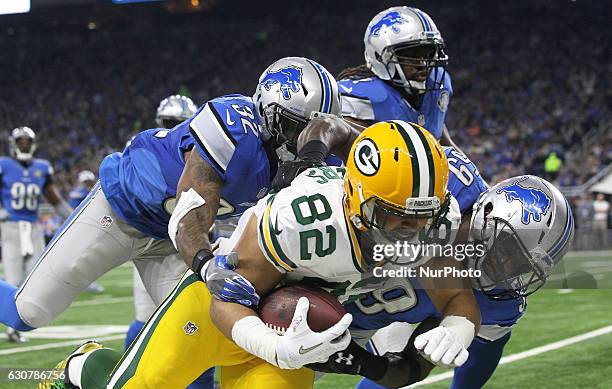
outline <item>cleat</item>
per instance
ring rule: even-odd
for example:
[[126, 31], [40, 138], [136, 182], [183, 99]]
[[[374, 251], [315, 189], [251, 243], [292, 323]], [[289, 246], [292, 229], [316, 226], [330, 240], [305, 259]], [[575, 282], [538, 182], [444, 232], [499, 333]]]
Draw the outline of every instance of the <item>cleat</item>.
[[78, 389], [78, 387], [72, 384], [68, 375], [68, 365], [71, 359], [89, 352], [103, 347], [101, 344], [93, 340], [89, 340], [81, 345], [76, 349], [66, 358], [57, 364], [53, 369], [56, 373], [54, 377], [42, 381], [37, 385], [37, 389]]
[[7, 338], [9, 342], [16, 343], [24, 343], [29, 341], [29, 339], [24, 336], [18, 331], [12, 328], [8, 327], [6, 331]]

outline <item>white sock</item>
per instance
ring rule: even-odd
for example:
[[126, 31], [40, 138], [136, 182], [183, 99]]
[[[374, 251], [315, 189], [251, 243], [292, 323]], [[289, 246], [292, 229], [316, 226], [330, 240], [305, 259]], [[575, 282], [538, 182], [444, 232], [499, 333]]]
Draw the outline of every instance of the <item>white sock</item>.
[[68, 368], [68, 376], [71, 383], [76, 386], [81, 387], [81, 373], [85, 362], [87, 358], [92, 353], [89, 352], [82, 355], [77, 356], [73, 358], [69, 361]]

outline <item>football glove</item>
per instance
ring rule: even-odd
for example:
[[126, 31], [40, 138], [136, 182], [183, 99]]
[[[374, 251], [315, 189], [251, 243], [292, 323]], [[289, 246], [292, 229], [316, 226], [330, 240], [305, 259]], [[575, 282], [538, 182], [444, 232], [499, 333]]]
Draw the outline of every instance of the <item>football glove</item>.
[[441, 367], [450, 368], [458, 367], [462, 365], [467, 361], [469, 354], [467, 350], [467, 346], [459, 334], [456, 329], [447, 327], [443, 324], [416, 337], [414, 341], [414, 345], [421, 355], [426, 359], [436, 365]]
[[325, 166], [325, 163], [321, 161], [312, 159], [295, 159], [297, 160], [282, 163], [279, 167], [275, 176], [272, 182], [272, 190], [277, 192], [286, 187], [290, 186], [292, 181], [301, 173], [307, 169], [313, 167], [318, 167]]
[[260, 298], [254, 287], [248, 279], [234, 271], [237, 264], [237, 257], [236, 253], [231, 253], [227, 255], [216, 255], [212, 261], [208, 264], [203, 273], [203, 278], [211, 294], [216, 298], [226, 302], [238, 303], [247, 307], [255, 307], [259, 304]]
[[307, 315], [310, 303], [307, 298], [302, 297], [298, 300], [291, 324], [284, 335], [279, 337], [276, 346], [276, 357], [278, 366], [283, 369], [297, 369], [309, 364], [326, 362], [332, 354], [347, 348], [351, 340], [350, 332], [347, 330], [352, 321], [352, 315], [347, 313], [343, 316], [340, 321], [325, 331], [319, 332], [315, 332], [311, 330], [307, 323]]

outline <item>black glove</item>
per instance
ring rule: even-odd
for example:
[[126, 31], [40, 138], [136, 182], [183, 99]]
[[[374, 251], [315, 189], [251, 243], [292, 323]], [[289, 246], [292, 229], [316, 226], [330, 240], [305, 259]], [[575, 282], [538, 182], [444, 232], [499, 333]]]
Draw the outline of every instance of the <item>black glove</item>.
[[327, 362], [307, 365], [305, 366], [318, 372], [358, 375], [366, 377], [373, 380], [377, 380], [383, 377], [387, 368], [387, 358], [375, 355], [362, 348], [352, 340], [345, 350], [337, 352], [330, 357]]
[[308, 168], [325, 166], [325, 159], [329, 153], [327, 148], [324, 143], [318, 140], [313, 140], [305, 144], [298, 154], [296, 160], [282, 163], [278, 168], [277, 173], [272, 182], [272, 190], [276, 192], [290, 185], [293, 180], [301, 173]]
[[313, 167], [318, 167], [325, 166], [324, 162], [308, 159], [304, 160], [300, 159], [295, 159], [297, 160], [282, 163], [278, 168], [277, 173], [272, 181], [272, 191], [277, 192], [284, 188], [289, 186], [294, 179], [301, 173], [307, 169]]
[[305, 366], [318, 372], [358, 375], [365, 377], [384, 387], [391, 388], [400, 388], [422, 380], [426, 377], [435, 366], [419, 355], [413, 343], [415, 337], [439, 325], [440, 320], [432, 317], [427, 319], [416, 328], [403, 351], [398, 353], [387, 352], [383, 357], [375, 355], [362, 348], [352, 340], [347, 349], [334, 354], [324, 363], [310, 364]]

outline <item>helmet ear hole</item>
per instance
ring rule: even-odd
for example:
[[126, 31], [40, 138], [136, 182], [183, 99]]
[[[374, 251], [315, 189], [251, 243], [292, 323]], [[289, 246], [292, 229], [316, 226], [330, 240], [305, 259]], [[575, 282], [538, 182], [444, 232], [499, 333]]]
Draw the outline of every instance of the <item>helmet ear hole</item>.
[[484, 207], [484, 215], [485, 217], [493, 211], [493, 204], [492, 202], [488, 202]]

